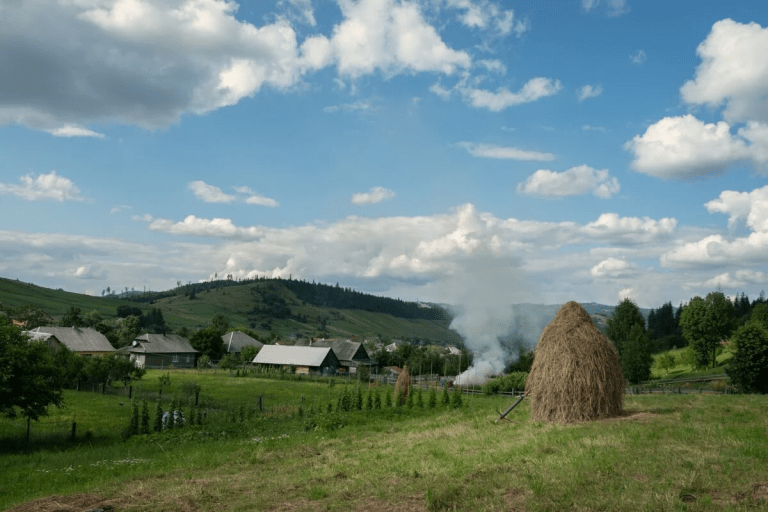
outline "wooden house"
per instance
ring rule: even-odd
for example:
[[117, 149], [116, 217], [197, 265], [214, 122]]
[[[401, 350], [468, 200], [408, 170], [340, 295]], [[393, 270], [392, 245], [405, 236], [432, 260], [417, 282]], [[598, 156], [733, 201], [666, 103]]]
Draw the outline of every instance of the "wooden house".
[[32, 330], [22, 332], [33, 341], [44, 342], [50, 347], [55, 348], [63, 346], [75, 353], [86, 356], [103, 356], [110, 355], [115, 353], [115, 349], [103, 334], [91, 328], [63, 327], [38, 327]]
[[295, 369], [295, 373], [332, 375], [336, 373], [340, 365], [338, 358], [330, 347], [308, 347], [296, 346], [264, 345], [257, 356], [252, 360], [253, 364], [286, 369]]

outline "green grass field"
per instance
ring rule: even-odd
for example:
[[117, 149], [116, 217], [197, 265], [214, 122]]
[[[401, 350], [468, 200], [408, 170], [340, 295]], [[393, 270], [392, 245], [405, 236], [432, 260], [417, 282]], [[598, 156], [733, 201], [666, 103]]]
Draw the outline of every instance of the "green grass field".
[[[561, 426], [531, 421], [529, 404], [525, 400], [505, 421], [495, 424], [496, 410], [507, 408], [512, 398], [496, 396], [465, 396], [462, 409], [392, 409], [309, 415], [352, 385], [231, 377], [225, 372], [170, 371], [171, 385], [163, 390], [163, 397], [184, 396], [184, 382], [196, 382], [201, 388], [200, 399], [211, 411], [206, 424], [122, 440], [119, 433], [129, 422], [130, 408], [127, 397], [68, 391], [66, 409], [54, 410], [40, 424], [78, 420], [78, 440], [37, 442], [25, 451], [4, 445], [0, 459], [0, 510], [83, 510], [111, 505], [116, 511], [375, 510], [609, 510], [613, 511], [760, 510], [768, 509], [768, 399], [760, 395], [656, 395], [626, 396], [626, 416], [611, 420]], [[243, 405], [252, 408], [262, 394], [266, 411], [233, 422], [229, 412]], [[137, 383], [133, 390], [156, 396], [160, 372], [154, 371]], [[9, 432], [9, 420], [1, 420], [0, 439]]]

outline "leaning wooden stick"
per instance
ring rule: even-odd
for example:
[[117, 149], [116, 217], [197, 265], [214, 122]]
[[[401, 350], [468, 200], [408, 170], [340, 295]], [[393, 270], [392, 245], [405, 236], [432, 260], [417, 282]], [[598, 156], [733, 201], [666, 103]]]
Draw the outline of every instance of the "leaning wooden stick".
[[515, 403], [514, 403], [503, 413], [497, 410], [499, 414], [499, 418], [495, 421], [497, 423], [501, 420], [503, 419], [524, 399], [527, 394], [528, 393], [521, 395]]

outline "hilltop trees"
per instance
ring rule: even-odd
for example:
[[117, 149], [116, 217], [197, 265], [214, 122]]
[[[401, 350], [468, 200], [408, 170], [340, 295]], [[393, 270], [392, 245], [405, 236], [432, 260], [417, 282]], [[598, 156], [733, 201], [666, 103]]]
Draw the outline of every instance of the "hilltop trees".
[[680, 322], [683, 330], [683, 334], [697, 357], [699, 365], [706, 367], [711, 362], [713, 369], [716, 364], [717, 349], [722, 341], [726, 339], [734, 329], [736, 321], [734, 305], [722, 292], [710, 292], [705, 299], [694, 297], [682, 312]]

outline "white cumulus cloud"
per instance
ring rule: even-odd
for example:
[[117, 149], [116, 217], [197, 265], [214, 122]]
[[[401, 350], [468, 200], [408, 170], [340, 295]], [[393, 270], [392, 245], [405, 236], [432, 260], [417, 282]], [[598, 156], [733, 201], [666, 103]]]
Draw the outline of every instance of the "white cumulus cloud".
[[627, 261], [623, 259], [614, 258], [610, 257], [602, 261], [590, 269], [590, 274], [595, 278], [602, 278], [606, 277], [613, 278], [624, 278], [633, 276], [638, 274], [639, 270], [636, 264]]
[[725, 103], [724, 119], [730, 123], [752, 121], [768, 122], [768, 61], [765, 57], [768, 52], [768, 28], [764, 28], [755, 22], [744, 24], [728, 19], [715, 22], [707, 38], [697, 47], [697, 54], [702, 60], [697, 69], [695, 78], [685, 83], [680, 90], [683, 100], [691, 104], [701, 104], [717, 108]]
[[563, 87], [559, 80], [543, 77], [531, 78], [518, 92], [513, 92], [505, 87], [498, 88], [495, 92], [466, 85], [459, 86], [458, 91], [473, 107], [484, 108], [496, 112], [525, 103], [533, 102], [542, 98], [557, 94]]
[[650, 126], [643, 135], [638, 135], [625, 144], [625, 148], [635, 154], [631, 166], [636, 171], [662, 178], [687, 180], [698, 179], [728, 171], [734, 165], [740, 163], [750, 163], [762, 169], [768, 161], [768, 127], [754, 122], [732, 134], [730, 127], [724, 120], [714, 123], [704, 123], [690, 114], [676, 117], [666, 117]]
[[0, 194], [10, 194], [29, 201], [44, 200], [69, 201], [80, 201], [84, 200], [79, 190], [70, 179], [59, 175], [54, 171], [47, 174], [41, 174], [37, 175], [31, 174], [20, 177], [20, 184], [12, 184], [0, 182]]
[[620, 191], [620, 186], [616, 177], [611, 177], [607, 169], [597, 170], [586, 165], [581, 165], [562, 172], [558, 172], [542, 169], [535, 172], [523, 183], [518, 184], [517, 190], [522, 193], [547, 197], [561, 197], [591, 193], [600, 198], [609, 198]]
[[548, 153], [524, 150], [515, 147], [507, 146], [501, 146], [490, 144], [467, 142], [461, 142], [457, 144], [468, 151], [473, 156], [482, 158], [509, 159], [525, 161], [550, 161], [556, 158], [554, 154]]
[[354, 204], [362, 205], [379, 203], [392, 198], [396, 195], [392, 190], [381, 187], [373, 187], [366, 193], [354, 193], [350, 201]]
[[603, 92], [603, 88], [601, 85], [597, 85], [593, 86], [588, 84], [581, 87], [579, 90], [577, 97], [580, 102], [588, 99], [600, 96]]

